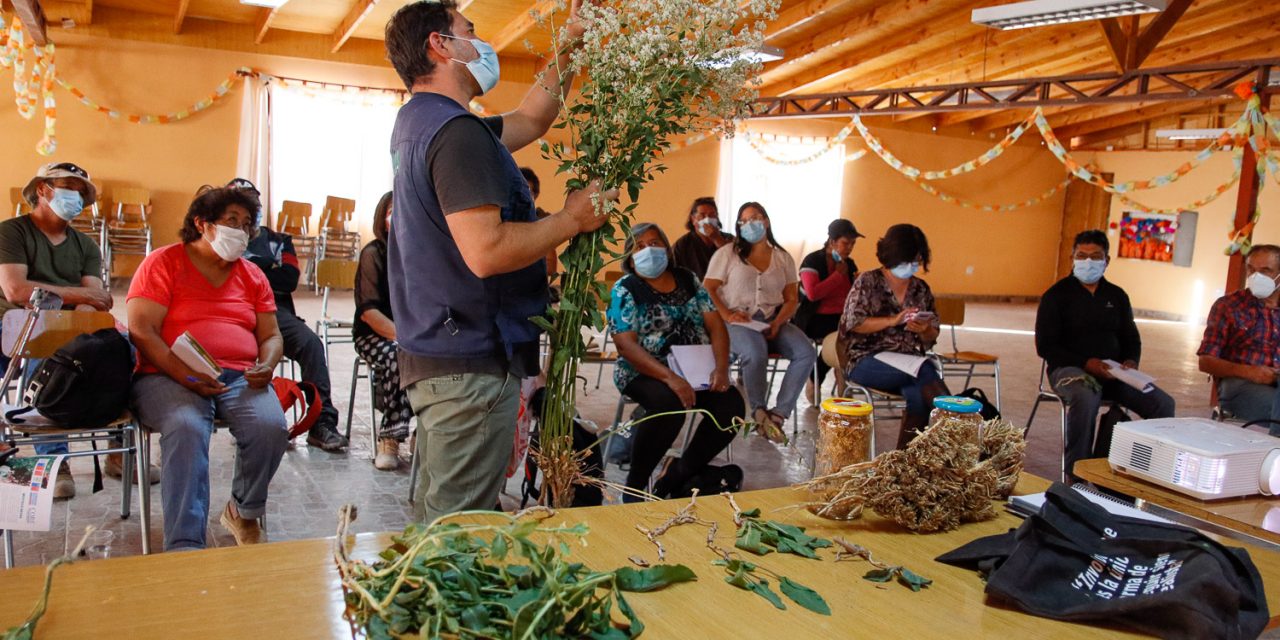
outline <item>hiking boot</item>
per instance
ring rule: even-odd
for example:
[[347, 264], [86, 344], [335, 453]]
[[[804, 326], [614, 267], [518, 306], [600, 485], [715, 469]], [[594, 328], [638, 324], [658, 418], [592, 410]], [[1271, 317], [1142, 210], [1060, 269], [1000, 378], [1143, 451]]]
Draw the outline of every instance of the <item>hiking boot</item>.
[[232, 502], [228, 501], [221, 515], [220, 520], [221, 525], [231, 533], [235, 539], [237, 544], [241, 546], [262, 543], [263, 532], [257, 520], [241, 518], [235, 508]]
[[399, 453], [399, 442], [392, 438], [380, 438], [378, 442], [374, 463], [375, 469], [386, 471], [390, 471], [398, 469], [400, 464]]
[[[122, 479], [123, 473], [123, 454], [119, 453], [107, 454], [104, 468], [105, 474], [110, 477], [118, 479]], [[161, 479], [161, 471], [158, 465], [152, 463], [149, 467], [149, 478], [150, 484], [158, 484]]]
[[55, 482], [53, 496], [55, 500], [60, 500], [73, 498], [76, 493], [76, 489], [70, 468], [68, 463], [64, 460], [60, 466], [56, 481]]
[[339, 452], [348, 446], [348, 442], [346, 438], [339, 434], [335, 426], [316, 424], [308, 433], [306, 441], [309, 446], [316, 447], [327, 452]]

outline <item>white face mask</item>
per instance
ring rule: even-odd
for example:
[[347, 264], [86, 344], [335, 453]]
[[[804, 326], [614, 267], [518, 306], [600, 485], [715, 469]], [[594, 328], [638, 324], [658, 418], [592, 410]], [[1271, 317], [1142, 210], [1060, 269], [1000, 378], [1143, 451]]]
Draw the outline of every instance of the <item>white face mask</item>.
[[219, 225], [213, 225], [214, 231], [214, 238], [209, 241], [213, 249], [221, 259], [227, 262], [233, 262], [237, 260], [244, 254], [249, 242], [249, 234], [242, 229]]
[[1265, 299], [1270, 297], [1275, 291], [1277, 287], [1277, 283], [1273, 279], [1268, 277], [1261, 273], [1256, 272], [1247, 278], [1246, 286], [1255, 297], [1259, 299]]

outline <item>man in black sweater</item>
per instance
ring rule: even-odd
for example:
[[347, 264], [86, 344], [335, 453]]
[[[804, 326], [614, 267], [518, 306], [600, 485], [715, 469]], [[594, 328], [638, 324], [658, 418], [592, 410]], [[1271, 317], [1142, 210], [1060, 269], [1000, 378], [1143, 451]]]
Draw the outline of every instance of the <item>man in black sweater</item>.
[[[314, 383], [319, 393], [322, 406], [319, 417], [309, 431], [306, 440], [309, 445], [331, 452], [342, 451], [349, 443], [337, 430], [339, 414], [331, 399], [331, 383], [323, 343], [305, 321], [296, 315], [292, 294], [297, 288], [300, 276], [299, 264], [291, 237], [262, 226], [245, 251], [244, 257], [262, 270], [270, 283], [277, 306], [276, 316], [284, 344], [284, 355], [300, 365], [302, 381]], [[226, 186], [239, 188], [259, 198], [257, 188], [247, 179], [237, 178]]]
[[1175, 409], [1174, 400], [1160, 388], [1153, 388], [1145, 393], [1116, 379], [1105, 359], [1124, 369], [1137, 369], [1141, 354], [1141, 340], [1128, 296], [1122, 289], [1102, 277], [1109, 260], [1109, 242], [1104, 231], [1090, 230], [1077, 234], [1073, 247], [1073, 273], [1051, 286], [1041, 298], [1035, 326], [1037, 353], [1046, 361], [1051, 388], [1063, 399], [1067, 411], [1065, 467], [1069, 476], [1076, 460], [1090, 457], [1094, 449], [1095, 421], [1102, 399], [1114, 401], [1144, 418], [1173, 417]]

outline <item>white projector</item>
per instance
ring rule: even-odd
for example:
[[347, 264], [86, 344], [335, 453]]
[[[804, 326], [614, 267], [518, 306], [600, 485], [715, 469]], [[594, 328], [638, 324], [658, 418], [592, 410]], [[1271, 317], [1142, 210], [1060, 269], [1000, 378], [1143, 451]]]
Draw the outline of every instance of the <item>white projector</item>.
[[1112, 469], [1202, 499], [1218, 499], [1262, 494], [1270, 496], [1280, 492], [1280, 438], [1203, 418], [1163, 418], [1119, 423], [1115, 426], [1108, 460]]

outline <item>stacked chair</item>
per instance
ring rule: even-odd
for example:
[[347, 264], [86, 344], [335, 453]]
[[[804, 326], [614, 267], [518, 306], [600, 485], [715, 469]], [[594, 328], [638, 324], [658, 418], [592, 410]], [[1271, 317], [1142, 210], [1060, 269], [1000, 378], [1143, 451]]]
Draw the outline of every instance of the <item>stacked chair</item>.
[[151, 194], [149, 190], [138, 188], [114, 188], [111, 194], [111, 200], [114, 206], [113, 212], [105, 222], [102, 236], [106, 239], [102, 244], [103, 253], [104, 273], [111, 274], [115, 256], [120, 255], [146, 256], [152, 249], [152, 230], [150, 224], [150, 217], [152, 213]]
[[318, 242], [316, 237], [310, 233], [311, 204], [307, 203], [285, 200], [277, 220], [276, 231], [291, 236], [296, 254], [301, 266], [301, 282], [311, 285], [316, 282], [316, 265]]

